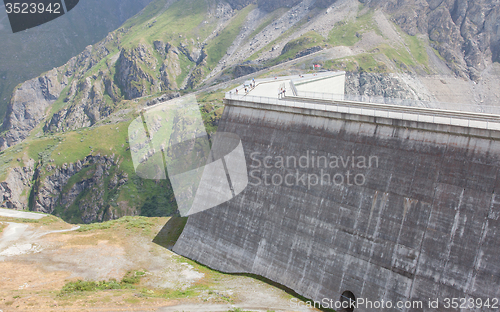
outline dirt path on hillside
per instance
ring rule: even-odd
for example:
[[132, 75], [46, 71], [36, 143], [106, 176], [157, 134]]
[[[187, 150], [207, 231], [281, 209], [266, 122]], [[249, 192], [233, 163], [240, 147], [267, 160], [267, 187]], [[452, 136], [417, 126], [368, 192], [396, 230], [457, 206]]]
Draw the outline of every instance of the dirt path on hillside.
[[32, 219], [40, 219], [46, 216], [45, 214], [35, 213], [31, 212], [19, 211], [11, 209], [0, 208], [0, 216], [7, 217], [15, 218]]

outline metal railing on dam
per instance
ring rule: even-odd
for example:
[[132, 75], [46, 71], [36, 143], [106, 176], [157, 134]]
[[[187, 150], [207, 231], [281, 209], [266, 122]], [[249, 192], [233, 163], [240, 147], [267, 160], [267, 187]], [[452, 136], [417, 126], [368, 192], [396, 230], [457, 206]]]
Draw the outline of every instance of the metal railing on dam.
[[[479, 112], [473, 112], [465, 108], [472, 108], [472, 106], [457, 106], [458, 109], [452, 110], [427, 107], [417, 107], [418, 103], [423, 106], [431, 102], [394, 99], [397, 104], [377, 103], [372, 103], [355, 101], [364, 97], [348, 96], [323, 93], [307, 92], [298, 92], [298, 96], [287, 96], [281, 99], [261, 96], [243, 95], [227, 92], [224, 97], [229, 100], [233, 100], [289, 107], [350, 114], [392, 119], [396, 119], [437, 124], [482, 129], [487, 130], [500, 131], [500, 114], [495, 114]], [[500, 107], [490, 106], [486, 106], [489, 108], [494, 108], [500, 112]]]

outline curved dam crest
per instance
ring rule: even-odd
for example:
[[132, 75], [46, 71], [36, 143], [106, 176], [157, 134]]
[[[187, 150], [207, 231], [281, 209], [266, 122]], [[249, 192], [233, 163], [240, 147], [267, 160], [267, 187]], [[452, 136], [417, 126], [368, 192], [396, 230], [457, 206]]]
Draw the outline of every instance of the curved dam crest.
[[[343, 291], [350, 291], [357, 297], [375, 301], [422, 300], [425, 304], [419, 311], [436, 311], [427, 307], [427, 301], [439, 298], [500, 298], [500, 282], [500, 144], [497, 131], [472, 129], [467, 127], [447, 126], [393, 119], [324, 112], [312, 109], [282, 107], [227, 98], [224, 112], [218, 130], [237, 134], [243, 142], [250, 183], [243, 192], [231, 200], [212, 209], [190, 216], [183, 232], [173, 249], [177, 253], [223, 272], [257, 274], [289, 287], [305, 297], [320, 301], [325, 298], [339, 300]], [[289, 178], [289, 183], [272, 181], [272, 176], [301, 175], [321, 175], [320, 167], [292, 167], [274, 166], [279, 156], [300, 158], [308, 153], [315, 156], [377, 156], [377, 164], [358, 168], [324, 168], [331, 176], [352, 169], [352, 177], [360, 173], [364, 180], [322, 185], [307, 185]], [[251, 175], [257, 159], [261, 160], [261, 167]], [[358, 311], [378, 311], [385, 310], [359, 307]], [[265, 184], [264, 172], [269, 175]]]

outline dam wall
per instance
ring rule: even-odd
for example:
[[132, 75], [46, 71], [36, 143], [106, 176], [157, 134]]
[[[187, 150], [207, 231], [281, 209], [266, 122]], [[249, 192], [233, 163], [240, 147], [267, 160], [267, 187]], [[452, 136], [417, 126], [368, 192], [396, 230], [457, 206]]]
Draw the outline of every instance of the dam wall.
[[[500, 297], [500, 144], [498, 131], [487, 128], [418, 121], [402, 118], [381, 117], [335, 111], [316, 106], [292, 107], [235, 99], [225, 99], [226, 106], [217, 131], [236, 133], [242, 140], [250, 183], [243, 192], [231, 200], [212, 209], [190, 216], [183, 232], [173, 249], [177, 253], [224, 272], [258, 274], [290, 288], [302, 295], [317, 301], [327, 300], [340, 301], [342, 293], [373, 301], [423, 301], [423, 307], [407, 308], [372, 308], [358, 305], [355, 311], [457, 311], [461, 309], [445, 309], [445, 298], [480, 298], [485, 301]], [[428, 301], [439, 299], [439, 309], [428, 308]], [[464, 310], [490, 311], [482, 308]]]

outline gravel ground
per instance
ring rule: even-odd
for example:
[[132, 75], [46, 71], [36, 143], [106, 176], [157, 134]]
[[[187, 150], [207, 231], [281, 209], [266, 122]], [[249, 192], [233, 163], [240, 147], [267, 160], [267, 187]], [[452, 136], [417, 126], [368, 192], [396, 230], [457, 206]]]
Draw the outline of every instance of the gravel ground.
[[[151, 229], [135, 228], [126, 229], [125, 225], [110, 229], [79, 232], [76, 227], [60, 221], [52, 222], [57, 219], [51, 216], [45, 221], [29, 221], [25, 223], [13, 222], [13, 218], [0, 218], [0, 222], [8, 225], [1, 234], [0, 245], [0, 310], [5, 311], [201, 311], [227, 311], [236, 307], [250, 311], [317, 311], [304, 308], [293, 308], [290, 301], [292, 297], [282, 290], [261, 281], [245, 276], [222, 274], [190, 262], [167, 249], [153, 243], [152, 240], [165, 223], [168, 218], [154, 218], [155, 225]], [[78, 279], [99, 281], [113, 279], [120, 280], [129, 271], [146, 271], [139, 288], [131, 289], [93, 292], [63, 297], [57, 295], [66, 282]], [[196, 295], [181, 299], [159, 296], [153, 294], [189, 291], [195, 285], [204, 285]], [[151, 296], [141, 295], [145, 288]]]

